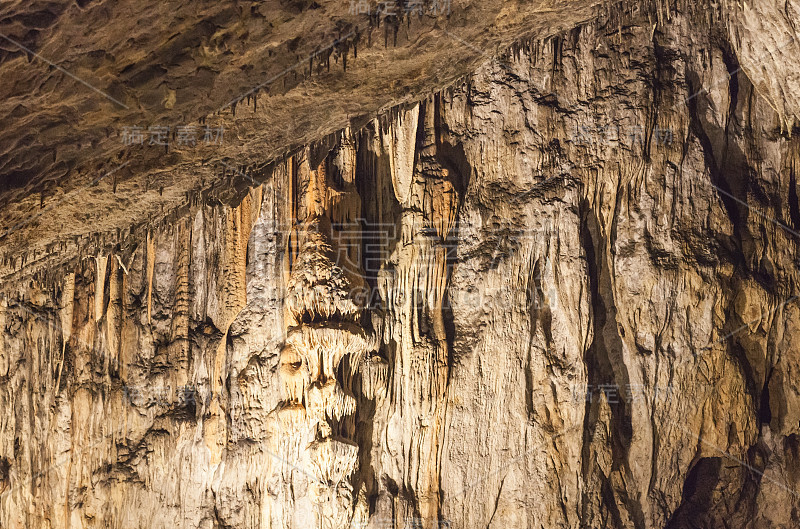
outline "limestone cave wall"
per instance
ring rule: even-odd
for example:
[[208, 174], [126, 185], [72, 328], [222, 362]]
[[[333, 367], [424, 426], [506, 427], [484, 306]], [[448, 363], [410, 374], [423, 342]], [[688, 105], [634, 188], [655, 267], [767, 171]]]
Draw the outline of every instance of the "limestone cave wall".
[[298, 150], [230, 202], [199, 194], [185, 210], [112, 247], [105, 246], [64, 266], [4, 284], [0, 313], [0, 527], [9, 528], [479, 528], [790, 528], [800, 526], [800, 364], [798, 142], [792, 123], [747, 71], [759, 70], [749, 55], [745, 65], [733, 30], [716, 12], [681, 10], [614, 12], [550, 39], [525, 41], [448, 88]]

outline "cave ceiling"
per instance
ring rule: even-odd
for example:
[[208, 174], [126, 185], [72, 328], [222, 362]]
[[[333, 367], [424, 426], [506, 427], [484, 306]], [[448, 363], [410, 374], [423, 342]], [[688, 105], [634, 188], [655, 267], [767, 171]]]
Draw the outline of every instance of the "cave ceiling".
[[451, 84], [521, 39], [549, 37], [596, 16], [598, 1], [494, 2], [458, 1], [397, 6], [341, 1], [190, 2], [156, 1], [44, 2], [6, 2], [0, 12], [0, 67], [3, 125], [0, 129], [0, 218], [5, 279], [75, 256], [87, 244], [115, 244], [129, 230], [155, 221], [190, 202], [193, 196], [222, 183], [241, 190], [268, 176], [270, 164], [301, 146], [348, 126], [357, 128], [383, 110], [412, 101]]

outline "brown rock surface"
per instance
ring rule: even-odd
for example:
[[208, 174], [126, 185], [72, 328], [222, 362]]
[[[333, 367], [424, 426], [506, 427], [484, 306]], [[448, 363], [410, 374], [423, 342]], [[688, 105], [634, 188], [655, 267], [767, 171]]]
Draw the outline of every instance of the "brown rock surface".
[[[0, 527], [403, 528], [792, 528], [800, 526], [800, 312], [797, 106], [792, 45], [773, 46], [797, 26], [796, 8], [760, 3], [627, 7], [597, 11], [595, 19], [549, 38], [524, 40], [449, 87], [419, 100], [422, 83], [403, 94], [387, 89], [386, 100], [410, 102], [313, 142], [340, 124], [334, 88], [306, 81], [275, 97], [299, 110], [318, 104], [320, 115], [272, 143], [264, 141], [292, 108], [226, 117], [238, 140], [206, 158], [174, 152], [163, 197], [190, 190], [181, 170], [208, 171], [206, 191], [164, 217], [107, 215], [101, 234], [7, 266], [0, 308], [0, 436]], [[7, 217], [24, 211], [45, 170], [8, 192]], [[13, 235], [44, 246], [62, 232], [44, 216]], [[112, 199], [95, 188], [48, 210], [48, 215]], [[138, 168], [126, 181], [152, 177], [146, 148], [118, 159]], [[233, 181], [215, 179], [209, 167], [219, 159], [235, 168]], [[268, 162], [293, 142], [304, 146], [284, 160]], [[9, 161], [35, 156], [32, 148], [9, 151]], [[226, 152], [242, 151], [247, 163], [235, 163]], [[155, 196], [143, 196], [142, 203], [159, 209]], [[77, 233], [99, 231], [68, 223]]]
[[[192, 196], [245, 171], [251, 179], [262, 179], [269, 164], [289, 152], [353, 123], [359, 126], [384, 109], [442, 88], [468, 73], [523, 35], [552, 35], [591, 17], [598, 1], [544, 2], [477, 2], [458, 0], [420, 0], [424, 15], [408, 7], [388, 16], [375, 16], [376, 2], [369, 2], [371, 16], [353, 9], [349, 0], [184, 3], [128, 0], [65, 3], [19, 0], [0, 7], [0, 70], [7, 81], [1, 84], [0, 170], [4, 176], [0, 196], [0, 223], [4, 254], [0, 278], [34, 262], [50, 267], [64, 256], [73, 257], [99, 240], [112, 245], [132, 228], [145, 225], [192, 201]], [[203, 142], [206, 127], [223, 129], [221, 145]], [[195, 145], [180, 141], [179, 127], [197, 126]], [[127, 145], [134, 127], [143, 128], [144, 144]], [[171, 127], [166, 147], [158, 130], [149, 127]], [[239, 178], [239, 188], [253, 181]], [[400, 17], [407, 9], [413, 16]]]

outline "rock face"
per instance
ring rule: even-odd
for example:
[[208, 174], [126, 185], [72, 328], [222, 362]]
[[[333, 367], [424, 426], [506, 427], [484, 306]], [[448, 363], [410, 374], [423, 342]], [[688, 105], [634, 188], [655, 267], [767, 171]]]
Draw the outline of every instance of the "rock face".
[[565, 0], [543, 4], [538, 2], [458, 0], [370, 0], [261, 0], [254, 2], [155, 0], [83, 0], [56, 2], [45, 0], [12, 0], [0, 6], [0, 78], [0, 169], [4, 178], [0, 194], [0, 281], [35, 265], [53, 268], [101, 240], [113, 245], [133, 228], [147, 226], [223, 181], [228, 188], [253, 184], [237, 176], [242, 170], [258, 182], [278, 158], [349, 125], [360, 127], [381, 111], [440, 89], [467, 74], [524, 35], [550, 36], [591, 18], [600, 0]]
[[730, 12], [750, 6], [615, 9], [554, 39], [524, 41], [448, 89], [306, 146], [274, 167], [268, 178], [225, 204], [212, 194], [142, 233], [69, 264], [5, 283], [0, 314], [0, 503], [0, 527], [9, 528], [433, 528], [792, 528], [800, 526], [800, 323], [798, 261], [800, 214], [796, 169], [800, 159], [792, 75], [770, 75], [778, 49], [761, 69], [751, 30]]

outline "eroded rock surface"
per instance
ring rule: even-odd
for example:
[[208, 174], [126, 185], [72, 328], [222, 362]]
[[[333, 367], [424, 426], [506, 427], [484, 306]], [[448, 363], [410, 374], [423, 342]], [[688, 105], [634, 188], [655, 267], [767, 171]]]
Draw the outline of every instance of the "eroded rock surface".
[[789, 91], [790, 75], [765, 89], [752, 75], [756, 58], [741, 51], [742, 33], [734, 34], [728, 6], [683, 5], [678, 8], [615, 10], [552, 39], [524, 41], [448, 89], [302, 148], [232, 205], [208, 198], [108, 250], [4, 284], [0, 321], [0, 434], [0, 523], [1, 527], [402, 528], [792, 528], [800, 525], [800, 318], [797, 263], [800, 216], [796, 172], [800, 147], [791, 126], [792, 98], [775, 107], [776, 87]]
[[408, 2], [365, 0], [271, 0], [255, 2], [182, 2], [170, 0], [105, 0], [66, 2], [16, 0], [0, 6], [0, 72], [5, 80], [0, 87], [0, 169], [4, 175], [0, 195], [0, 280], [27, 274], [31, 266], [52, 267], [98, 247], [114, 246], [119, 238], [159, 220], [224, 183], [223, 202], [238, 203], [242, 189], [262, 180], [276, 160], [348, 125], [359, 126], [390, 107], [438, 90], [470, 72], [523, 35], [549, 36], [593, 17], [598, 0], [481, 2], [474, 0], [423, 0]]

